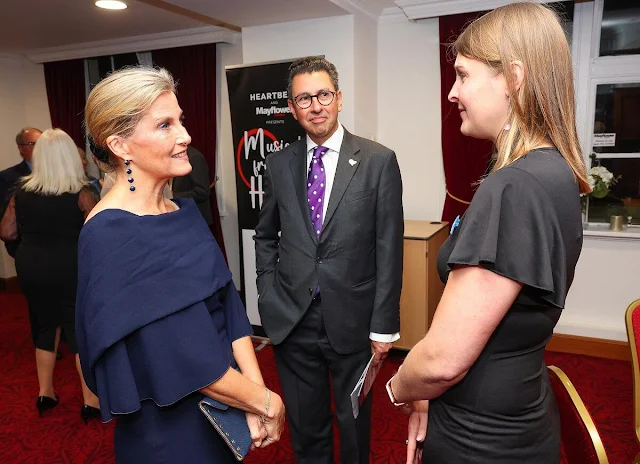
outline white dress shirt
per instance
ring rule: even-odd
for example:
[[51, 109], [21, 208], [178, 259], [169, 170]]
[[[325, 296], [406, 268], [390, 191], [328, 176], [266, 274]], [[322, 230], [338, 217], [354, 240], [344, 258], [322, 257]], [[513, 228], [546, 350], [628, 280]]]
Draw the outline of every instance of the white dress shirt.
[[[323, 223], [326, 213], [326, 207], [329, 203], [329, 201], [337, 168], [340, 150], [344, 135], [344, 127], [338, 122], [338, 128], [331, 137], [321, 145], [329, 150], [322, 156], [322, 161], [325, 173], [325, 196], [322, 208], [322, 213]], [[373, 341], [388, 343], [394, 342], [400, 338], [399, 333], [389, 334], [381, 334], [370, 332], [369, 338]], [[306, 138], [307, 152], [307, 161], [306, 166], [309, 167], [313, 158], [313, 151], [318, 146], [307, 134]]]

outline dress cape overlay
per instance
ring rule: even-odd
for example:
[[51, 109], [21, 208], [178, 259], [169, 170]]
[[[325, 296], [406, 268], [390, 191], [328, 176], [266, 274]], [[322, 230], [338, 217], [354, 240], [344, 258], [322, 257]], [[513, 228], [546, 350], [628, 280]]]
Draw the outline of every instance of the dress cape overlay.
[[251, 329], [221, 251], [192, 199], [174, 199], [180, 210], [159, 215], [138, 216], [124, 210], [108, 209], [99, 213], [86, 223], [79, 238], [78, 253], [79, 270], [76, 309], [76, 331], [81, 364], [85, 380], [90, 390], [99, 396], [103, 421], [109, 421], [117, 414], [128, 414], [140, 410], [142, 401], [151, 400], [159, 406], [168, 406], [217, 380], [234, 364], [230, 342], [251, 334]]

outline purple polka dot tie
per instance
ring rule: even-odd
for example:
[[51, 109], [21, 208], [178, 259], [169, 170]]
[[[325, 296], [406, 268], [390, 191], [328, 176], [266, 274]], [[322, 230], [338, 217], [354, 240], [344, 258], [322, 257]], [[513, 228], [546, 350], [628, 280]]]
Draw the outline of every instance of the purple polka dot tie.
[[312, 159], [310, 163], [307, 186], [308, 190], [308, 200], [311, 219], [316, 237], [319, 238], [322, 231], [323, 217], [324, 197], [326, 182], [326, 176], [322, 160], [322, 156], [328, 151], [328, 148], [321, 146], [317, 146], [314, 150]]

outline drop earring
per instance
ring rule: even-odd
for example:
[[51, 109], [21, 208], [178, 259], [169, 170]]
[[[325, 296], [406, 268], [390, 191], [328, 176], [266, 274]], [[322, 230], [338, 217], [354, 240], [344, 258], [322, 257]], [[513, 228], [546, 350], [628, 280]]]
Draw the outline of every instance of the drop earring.
[[[506, 131], [510, 130], [511, 126], [510, 122], [506, 122], [504, 126], [504, 130]], [[511, 106], [510, 99], [510, 95], [508, 98], [508, 107], [510, 113]]]
[[[131, 177], [132, 171], [130, 167], [130, 160], [125, 160], [124, 163], [126, 167], [126, 171], [125, 171], [128, 176], [128, 179], [127, 179], [130, 184], [133, 184], [135, 178]], [[136, 188], [134, 185], [130, 185], [130, 192], [134, 192]]]

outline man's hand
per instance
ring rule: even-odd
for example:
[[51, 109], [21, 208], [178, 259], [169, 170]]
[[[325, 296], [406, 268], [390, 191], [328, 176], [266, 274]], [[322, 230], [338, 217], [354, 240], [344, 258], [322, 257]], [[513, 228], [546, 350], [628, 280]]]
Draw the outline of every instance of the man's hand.
[[371, 351], [373, 355], [375, 355], [373, 363], [377, 364], [380, 362], [385, 360], [389, 351], [393, 345], [393, 343], [388, 343], [373, 341], [371, 341]]

